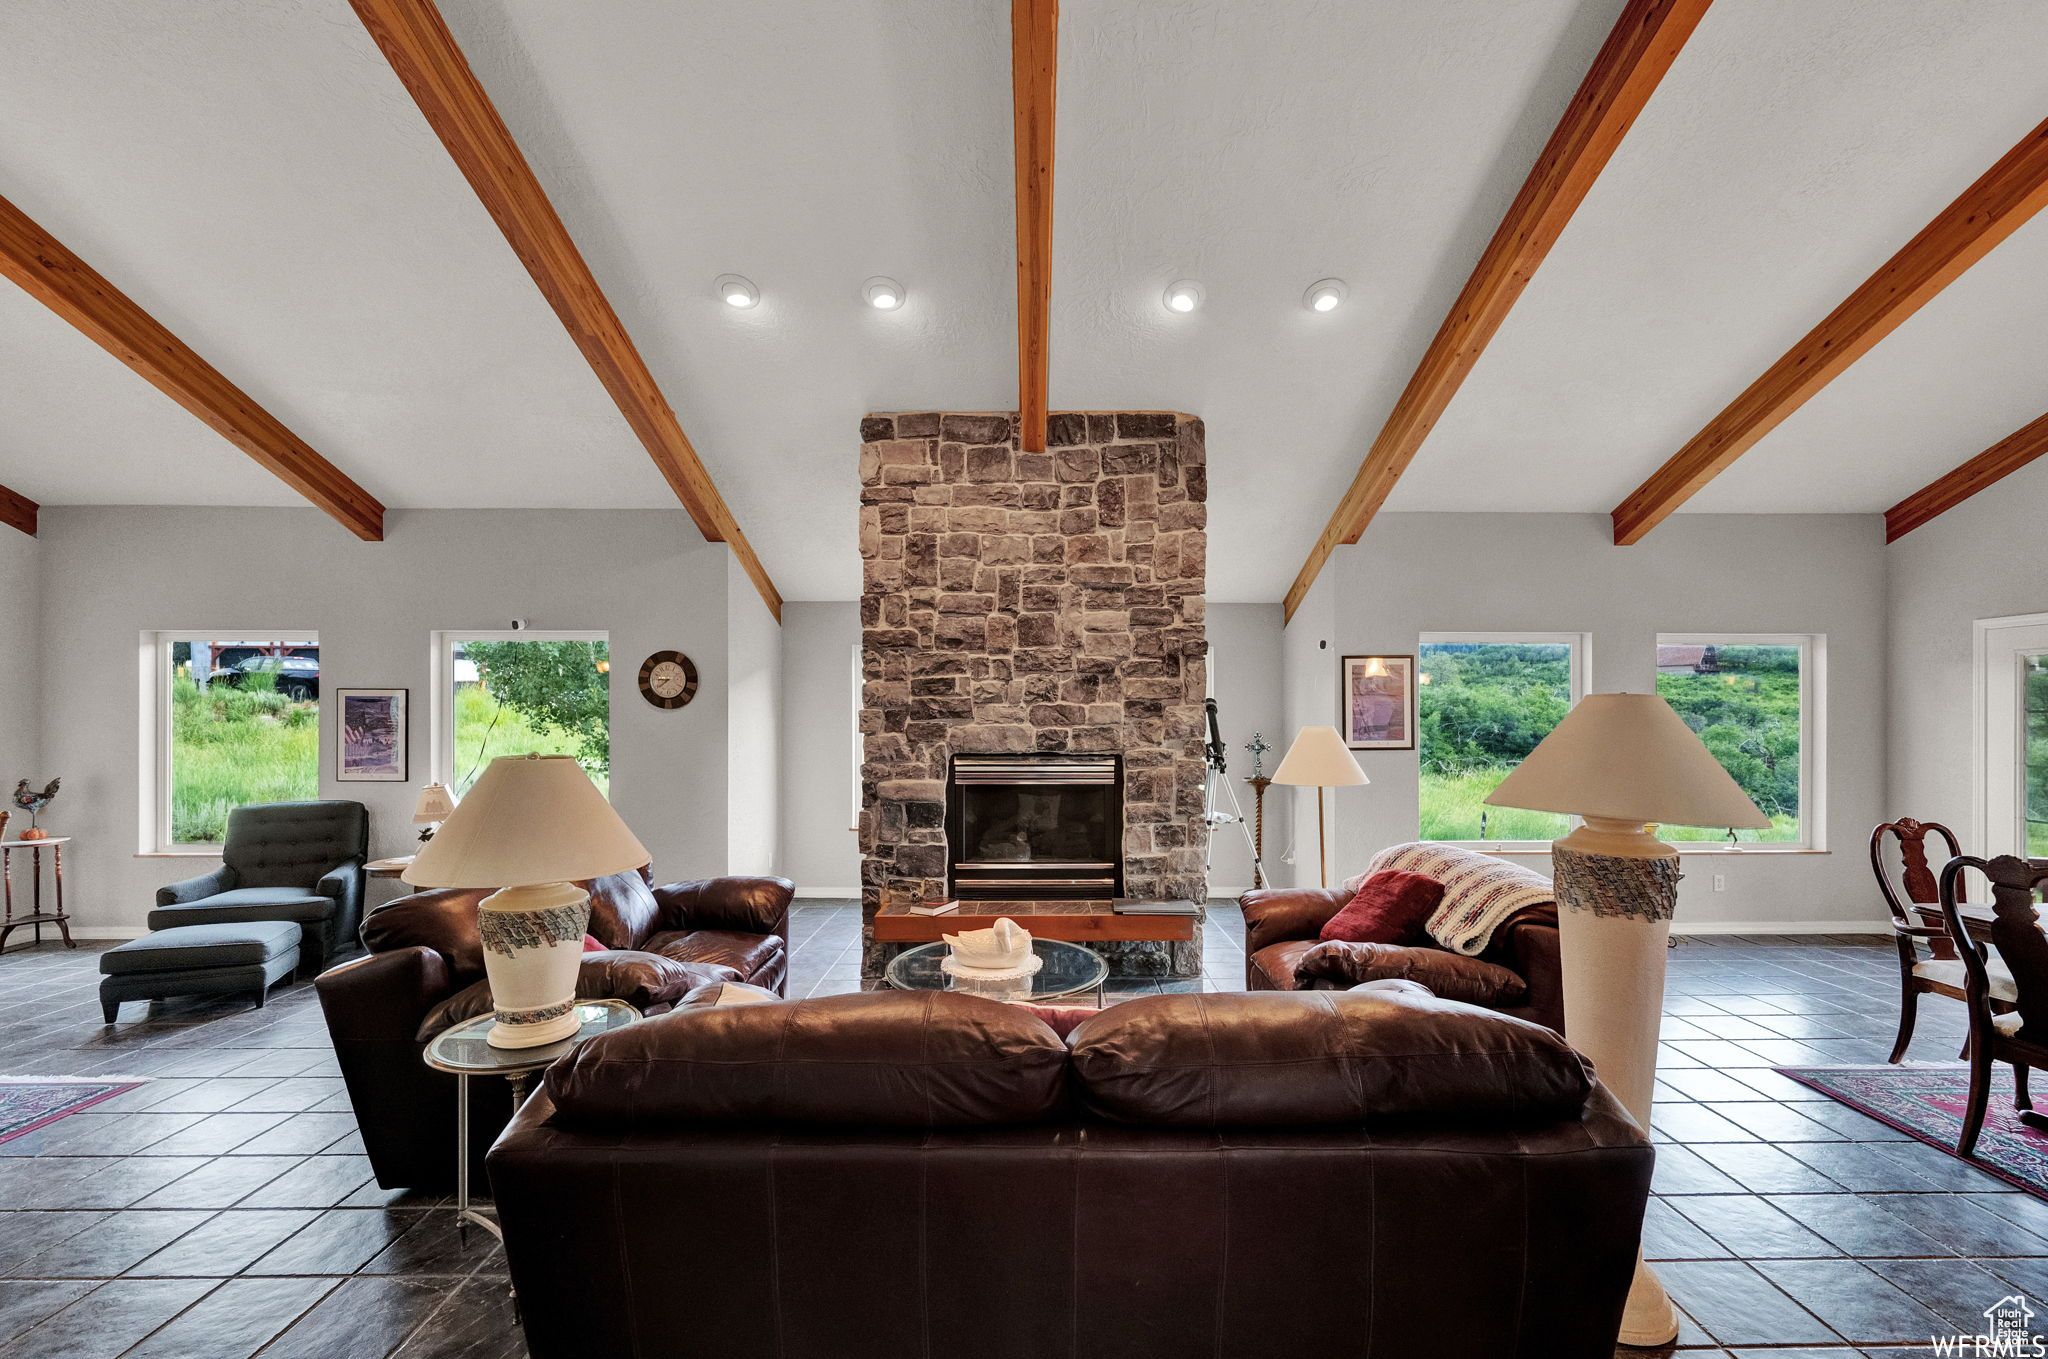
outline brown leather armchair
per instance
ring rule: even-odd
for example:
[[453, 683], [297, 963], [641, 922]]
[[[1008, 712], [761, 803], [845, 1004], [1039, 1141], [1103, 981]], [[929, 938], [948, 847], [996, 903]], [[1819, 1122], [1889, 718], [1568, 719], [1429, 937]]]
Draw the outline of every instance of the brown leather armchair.
[[1249, 892], [1238, 900], [1246, 922], [1247, 990], [1342, 990], [1369, 980], [1391, 976], [1416, 981], [1442, 996], [1481, 1005], [1564, 1032], [1563, 991], [1555, 906], [1530, 907], [1510, 917], [1496, 930], [1483, 953], [1470, 958], [1427, 943], [1410, 946], [1319, 941], [1319, 930], [1352, 898], [1342, 889], [1272, 888]]
[[[444, 1189], [454, 1186], [457, 1079], [426, 1067], [422, 1048], [441, 1029], [490, 1007], [475, 906], [488, 890], [441, 888], [396, 899], [370, 912], [360, 931], [369, 956], [333, 968], [316, 979], [316, 988], [372, 1168], [384, 1188]], [[691, 989], [710, 981], [744, 981], [782, 993], [786, 984], [788, 917], [795, 884], [774, 877], [727, 877], [655, 887], [644, 869], [582, 883], [591, 893], [590, 936], [607, 947], [584, 958], [577, 995], [626, 999], [647, 1014], [663, 1011]], [[473, 1080], [470, 1084], [473, 1167], [511, 1113], [502, 1082]]]
[[1481, 1009], [1414, 994], [1184, 994], [1130, 999], [1089, 1017], [1065, 1039], [1026, 1008], [950, 993], [877, 992], [722, 1008], [693, 1004], [593, 1040], [555, 1066], [488, 1155], [529, 1351], [537, 1359], [629, 1354], [648, 1359], [879, 1359], [910, 1354], [974, 1354], [979, 1359], [1260, 1359], [1282, 1353], [1482, 1359], [1611, 1359], [1654, 1160], [1647, 1139], [1558, 1034]]

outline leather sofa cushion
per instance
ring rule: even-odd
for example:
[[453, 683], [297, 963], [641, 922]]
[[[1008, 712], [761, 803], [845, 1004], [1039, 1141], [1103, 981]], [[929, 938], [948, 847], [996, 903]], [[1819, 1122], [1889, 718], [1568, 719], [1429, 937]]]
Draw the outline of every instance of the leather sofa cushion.
[[732, 1122], [939, 1128], [1040, 1121], [1064, 1108], [1066, 1045], [1041, 1020], [1015, 1006], [952, 993], [877, 991], [755, 1005], [684, 1008], [592, 1039], [550, 1068], [545, 1081], [559, 1121], [569, 1124]]
[[1281, 941], [1267, 946], [1253, 953], [1251, 961], [1268, 983], [1267, 989], [1280, 990], [1292, 990], [1297, 988], [1296, 967], [1301, 957], [1318, 944], [1313, 938]]
[[591, 913], [586, 932], [608, 948], [619, 950], [642, 950], [656, 922], [658, 909], [645, 868], [611, 875], [584, 883], [591, 895]]
[[1526, 979], [1505, 966], [1427, 946], [1325, 941], [1306, 949], [1296, 961], [1297, 986], [1315, 980], [1326, 980], [1345, 986], [1388, 978], [1409, 980], [1422, 984], [1439, 997], [1497, 1009], [1519, 1005], [1527, 999]]
[[1127, 1000], [1085, 1022], [1071, 1035], [1072, 1081], [1082, 1104], [1099, 1116], [1127, 1123], [1200, 1128], [1349, 1124], [1402, 1116], [1518, 1122], [1570, 1117], [1582, 1110], [1594, 1086], [1591, 1068], [1559, 1035], [1539, 1025], [1439, 998], [1377, 990], [1366, 992], [1308, 991], [1165, 995]]
[[721, 964], [736, 969], [743, 978], [752, 976], [769, 963], [785, 947], [780, 936], [716, 930], [658, 932], [645, 942], [644, 949], [681, 962]]
[[[673, 1006], [697, 989], [739, 979], [735, 970], [717, 965], [682, 963], [656, 954], [622, 950], [584, 953], [580, 964], [575, 992], [576, 999], [621, 999], [645, 1014], [659, 1007]], [[415, 1041], [426, 1043], [448, 1027], [492, 1011], [493, 999], [488, 979], [474, 983], [437, 1004], [421, 1022]]]
[[785, 998], [768, 988], [736, 980], [708, 983], [694, 989], [684, 996], [680, 1005], [711, 1007], [761, 1003], [779, 1003]]

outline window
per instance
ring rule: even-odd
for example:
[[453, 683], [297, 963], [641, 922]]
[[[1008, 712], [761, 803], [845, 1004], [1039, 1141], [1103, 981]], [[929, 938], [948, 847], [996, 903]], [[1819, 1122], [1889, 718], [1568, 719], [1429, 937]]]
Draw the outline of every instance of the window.
[[437, 632], [434, 733], [438, 777], [458, 799], [472, 787], [490, 760], [504, 755], [532, 753], [573, 755], [599, 788], [609, 796], [610, 655], [605, 632]]
[[1987, 855], [2010, 854], [2037, 857], [2048, 855], [2048, 613], [1975, 620], [1973, 742], [1975, 795], [1973, 799], [1974, 833], [1964, 838]]
[[1487, 806], [1484, 799], [1561, 720], [1584, 691], [1583, 676], [1589, 647], [1583, 634], [1425, 634], [1418, 647], [1417, 681], [1420, 766], [1419, 808], [1422, 839], [1536, 847], [1569, 832], [1569, 818], [1557, 814]]
[[1813, 846], [1820, 822], [1812, 804], [1818, 748], [1815, 720], [1819, 687], [1810, 683], [1820, 659], [1820, 638], [1802, 636], [1693, 635], [1657, 638], [1657, 692], [1675, 709], [1772, 824], [1768, 829], [1662, 827], [1657, 834], [1669, 842], [1711, 841]]
[[218, 847], [225, 835], [228, 812], [245, 804], [319, 797], [319, 647], [312, 634], [152, 633], [145, 638], [143, 652], [148, 670], [145, 754], [145, 821], [141, 838], [144, 853]]

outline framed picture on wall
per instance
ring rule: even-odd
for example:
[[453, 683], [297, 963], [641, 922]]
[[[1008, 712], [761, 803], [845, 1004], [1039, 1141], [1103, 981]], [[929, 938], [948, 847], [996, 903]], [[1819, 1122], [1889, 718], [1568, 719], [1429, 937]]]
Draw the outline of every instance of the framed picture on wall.
[[1416, 718], [1415, 657], [1411, 655], [1352, 655], [1341, 658], [1340, 725], [1348, 747], [1354, 750], [1404, 750], [1416, 747]]
[[344, 782], [404, 782], [408, 780], [408, 753], [407, 688], [388, 689], [342, 689], [335, 691], [338, 703], [336, 728], [338, 757], [336, 780]]

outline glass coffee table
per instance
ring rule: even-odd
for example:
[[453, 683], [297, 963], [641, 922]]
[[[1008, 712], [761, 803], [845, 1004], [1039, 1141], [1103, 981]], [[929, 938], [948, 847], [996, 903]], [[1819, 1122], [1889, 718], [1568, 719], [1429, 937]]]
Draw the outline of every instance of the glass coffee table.
[[576, 1033], [553, 1044], [524, 1048], [491, 1047], [485, 1037], [494, 1020], [490, 1013], [456, 1024], [435, 1037], [427, 1046], [423, 1058], [431, 1068], [457, 1075], [457, 1203], [459, 1236], [465, 1239], [467, 1224], [475, 1223], [502, 1239], [499, 1225], [471, 1205], [470, 1198], [469, 1078], [476, 1076], [497, 1076], [508, 1080], [514, 1113], [525, 1101], [530, 1075], [548, 1067], [588, 1039], [638, 1021], [642, 1016], [634, 1006], [616, 998], [579, 1001], [575, 1008], [581, 1024]]
[[928, 943], [904, 951], [889, 962], [883, 976], [890, 988], [908, 990], [949, 990], [1013, 1002], [1040, 1003], [1066, 999], [1092, 991], [1097, 1005], [1101, 1005], [1109, 967], [1101, 956], [1080, 944], [1036, 937], [1031, 946], [1042, 965], [1037, 973], [1010, 982], [963, 985], [939, 966], [950, 950], [944, 942]]

